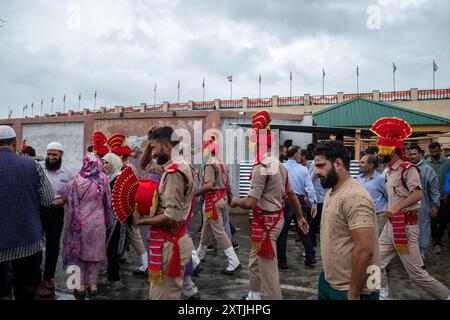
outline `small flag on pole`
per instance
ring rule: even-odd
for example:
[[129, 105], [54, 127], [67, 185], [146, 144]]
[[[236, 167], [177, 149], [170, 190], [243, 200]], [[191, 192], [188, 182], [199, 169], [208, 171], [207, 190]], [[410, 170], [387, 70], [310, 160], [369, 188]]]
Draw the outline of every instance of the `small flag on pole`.
[[51, 103], [54, 103], [54, 97], [52, 97]]
[[178, 80], [178, 89], [180, 89], [180, 80]]
[[395, 73], [396, 72], [397, 68], [395, 64], [395, 62], [393, 62], [393, 73]]
[[203, 88], [205, 88], [205, 78], [203, 78], [202, 87]]
[[359, 66], [357, 66], [356, 71], [356, 75], [359, 76]]
[[79, 100], [81, 100], [81, 91], [79, 94]]
[[96, 89], [94, 96], [94, 98], [97, 98], [97, 91]]
[[66, 102], [66, 95], [64, 95], [63, 102]]
[[433, 70], [435, 73], [438, 69], [438, 66], [433, 59]]
[[259, 82], [261, 85], [261, 74], [259, 74]]
[[227, 80], [230, 82], [234, 81], [233, 80], [233, 76], [231, 75], [227, 77]]
[[155, 93], [157, 89], [157, 83], [155, 83], [154, 90]]
[[323, 77], [324, 79], [326, 74], [324, 68], [323, 69]]
[[290, 81], [294, 80], [293, 79], [293, 76], [291, 71], [290, 73]]

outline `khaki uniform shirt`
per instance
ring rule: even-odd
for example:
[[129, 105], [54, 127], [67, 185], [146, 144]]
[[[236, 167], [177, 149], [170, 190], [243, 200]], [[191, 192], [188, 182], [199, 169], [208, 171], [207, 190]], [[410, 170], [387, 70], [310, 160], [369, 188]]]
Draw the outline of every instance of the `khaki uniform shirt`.
[[[420, 175], [417, 169], [413, 168], [409, 168], [403, 175], [405, 182], [407, 186], [407, 190], [404, 186], [401, 179], [402, 171], [405, 169], [400, 167], [400, 164], [404, 161], [400, 160], [389, 169], [388, 168], [386, 187], [388, 195], [388, 207], [390, 208], [394, 206], [407, 197], [411, 194], [413, 190], [417, 188], [422, 189], [420, 178]], [[402, 209], [405, 211], [409, 210], [420, 209], [421, 203], [420, 201], [408, 208]]]
[[[360, 228], [373, 228], [374, 254], [371, 265], [379, 265], [378, 235], [377, 230], [377, 220], [375, 206], [371, 197], [364, 187], [353, 178], [349, 178], [336, 192], [328, 191], [325, 197], [322, 215], [320, 236], [323, 267], [326, 280], [335, 290], [348, 291], [350, 287], [352, 266], [352, 251], [354, 246], [351, 231]], [[367, 294], [376, 290], [370, 290], [365, 286], [362, 293]]]
[[[257, 205], [260, 208], [264, 211], [273, 212], [277, 212], [281, 210], [284, 196], [285, 194], [286, 179], [288, 174], [286, 170], [279, 160], [272, 156], [266, 157], [262, 160], [262, 164], [256, 164], [253, 168], [252, 174], [251, 187], [248, 196], [258, 200]], [[289, 183], [289, 191], [293, 191], [292, 190]]]
[[[220, 164], [216, 163], [212, 163], [205, 166], [203, 177], [202, 176], [204, 185], [209, 182], [213, 182], [213, 189], [217, 190], [224, 189], [226, 186], [228, 178], [228, 172], [226, 167], [224, 166], [225, 172], [222, 171]], [[225, 191], [222, 198], [216, 202], [216, 207], [218, 211], [222, 212], [226, 207], [228, 202], [227, 196], [227, 192]]]
[[[158, 190], [159, 201], [157, 210], [158, 214], [163, 213], [169, 218], [174, 221], [177, 222], [185, 221], [188, 217], [189, 212], [192, 204], [192, 198], [194, 190], [193, 185], [193, 173], [191, 167], [182, 159], [177, 159], [170, 160], [170, 161], [163, 165], [164, 172], [161, 178]], [[166, 173], [167, 170], [174, 162], [178, 164], [178, 172], [174, 173]]]
[[216, 163], [211, 163], [213, 164], [206, 164], [205, 169], [203, 177], [203, 183], [213, 182], [214, 184], [213, 189], [217, 190], [225, 188], [227, 183], [228, 177], [228, 172], [226, 167], [224, 165], [225, 172], [222, 172], [222, 170], [220, 164]]

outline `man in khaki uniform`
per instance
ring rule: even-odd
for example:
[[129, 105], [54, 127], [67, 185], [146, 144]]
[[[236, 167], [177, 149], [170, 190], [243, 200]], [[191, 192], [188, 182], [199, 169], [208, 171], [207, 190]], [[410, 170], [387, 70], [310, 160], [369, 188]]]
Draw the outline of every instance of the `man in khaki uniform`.
[[388, 219], [379, 240], [381, 279], [380, 299], [386, 299], [388, 295], [388, 286], [386, 268], [395, 256], [398, 255], [411, 280], [435, 298], [443, 300], [450, 299], [450, 290], [429, 275], [427, 271], [422, 268], [423, 262], [420, 254], [419, 241], [418, 211], [420, 207], [420, 201], [422, 197], [422, 189], [419, 172], [416, 167], [408, 162], [403, 161], [404, 157], [403, 150], [403, 140], [413, 132], [410, 126], [403, 120], [395, 118], [383, 118], [375, 122], [371, 130], [379, 136], [380, 154], [385, 156], [383, 162], [387, 164], [388, 169], [386, 186], [388, 195], [388, 209], [383, 213]]
[[237, 274], [242, 268], [238, 258], [234, 250], [230, 239], [226, 233], [223, 221], [223, 214], [228, 205], [227, 196], [227, 189], [229, 182], [228, 170], [220, 160], [219, 147], [215, 136], [211, 136], [206, 142], [204, 146], [204, 153], [206, 164], [202, 173], [202, 185], [200, 189], [195, 192], [195, 197], [205, 195], [205, 200], [203, 206], [203, 223], [200, 242], [197, 252], [200, 261], [204, 259], [209, 242], [212, 235], [216, 239], [218, 247], [222, 248], [228, 260], [228, 266], [220, 272], [227, 275]]
[[379, 266], [377, 222], [374, 203], [366, 189], [350, 176], [349, 172], [350, 166], [350, 154], [341, 141], [326, 141], [319, 143], [315, 151], [315, 171], [323, 187], [331, 190], [325, 195], [320, 232], [321, 250], [324, 271], [320, 274], [318, 300], [379, 300], [379, 292], [375, 285], [368, 285], [368, 278], [373, 268]]
[[276, 241], [283, 227], [284, 222], [282, 211], [287, 196], [293, 205], [299, 227], [306, 233], [308, 232], [308, 225], [302, 214], [300, 204], [295, 194], [288, 183], [288, 173], [276, 157], [270, 154], [272, 137], [268, 128], [271, 119], [269, 114], [264, 111], [254, 115], [252, 123], [253, 134], [250, 139], [256, 143], [257, 148], [256, 161], [252, 171], [251, 180], [251, 188], [247, 197], [242, 199], [236, 198], [232, 200], [231, 207], [239, 207], [253, 210], [252, 225], [252, 246], [249, 260], [250, 282], [250, 292], [243, 299], [250, 300], [256, 300], [267, 299], [278, 300], [282, 299], [276, 253]]
[[[152, 217], [141, 216], [135, 211], [134, 218], [137, 225], [148, 225], [152, 227], [150, 255], [150, 271], [152, 271], [152, 264], [159, 268], [160, 275], [155, 277], [151, 284], [149, 298], [153, 300], [161, 299], [166, 300], [180, 300], [182, 291], [184, 271], [194, 248], [192, 240], [186, 230], [187, 221], [192, 213], [193, 187], [193, 173], [190, 167], [181, 156], [172, 157], [172, 151], [179, 141], [172, 141], [173, 129], [169, 127], [162, 127], [154, 130], [151, 141], [152, 157], [157, 159], [157, 164], [163, 166], [164, 172], [161, 178], [158, 190], [159, 201], [156, 215]], [[154, 247], [155, 243], [161, 247]]]

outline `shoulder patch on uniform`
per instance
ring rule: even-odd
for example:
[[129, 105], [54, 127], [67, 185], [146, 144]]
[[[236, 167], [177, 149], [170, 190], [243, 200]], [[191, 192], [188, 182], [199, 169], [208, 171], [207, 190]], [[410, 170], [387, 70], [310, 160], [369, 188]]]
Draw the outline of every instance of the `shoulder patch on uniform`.
[[400, 164], [400, 165], [402, 168], [409, 169], [411, 167], [415, 166], [415, 165], [409, 162], [405, 161]]
[[166, 171], [168, 174], [169, 172], [169, 174], [178, 172], [178, 164], [175, 163], [171, 165]]

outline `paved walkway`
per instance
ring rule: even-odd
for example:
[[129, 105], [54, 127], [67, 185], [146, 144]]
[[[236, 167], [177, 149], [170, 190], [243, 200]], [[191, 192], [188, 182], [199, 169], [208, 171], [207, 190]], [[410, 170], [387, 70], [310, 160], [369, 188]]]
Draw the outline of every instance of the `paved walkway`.
[[[231, 277], [220, 274], [220, 270], [227, 265], [226, 258], [222, 251], [207, 253], [203, 272], [194, 279], [204, 300], [219, 299], [224, 300], [239, 299], [248, 292], [248, 270], [247, 266], [250, 247], [249, 235], [250, 231], [248, 217], [241, 214], [231, 216], [232, 223], [241, 230], [235, 234], [235, 238], [241, 246], [237, 252], [244, 269], [236, 276]], [[293, 232], [289, 234], [288, 245], [288, 270], [280, 270], [280, 279], [282, 287], [283, 299], [313, 300], [317, 299], [318, 276], [322, 269], [321, 259], [314, 268], [304, 267], [302, 255], [303, 248], [300, 242], [296, 242], [297, 235]], [[99, 294], [96, 299], [109, 299], [142, 300], [147, 299], [149, 287], [146, 279], [133, 276], [132, 272], [139, 264], [139, 259], [132, 248], [126, 255], [126, 263], [122, 265], [121, 274], [122, 278], [119, 284], [109, 288], [100, 288]], [[391, 299], [415, 299], [419, 300], [432, 299], [432, 297], [409, 280], [407, 275], [400, 263], [399, 259], [395, 259], [391, 266], [389, 275]], [[432, 253], [431, 249], [426, 252], [427, 262], [427, 269], [437, 280], [442, 281], [445, 285], [450, 286], [450, 242], [445, 238], [443, 254], [439, 256]], [[73, 296], [66, 286], [67, 277], [59, 261], [56, 278], [57, 286], [55, 300], [74, 300]], [[199, 234], [193, 233], [198, 229], [200, 218], [197, 214], [193, 219], [192, 236], [196, 247], [199, 241]], [[144, 235], [145, 229], [141, 228]]]

